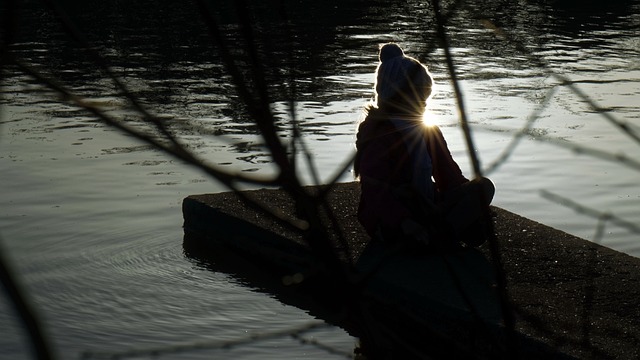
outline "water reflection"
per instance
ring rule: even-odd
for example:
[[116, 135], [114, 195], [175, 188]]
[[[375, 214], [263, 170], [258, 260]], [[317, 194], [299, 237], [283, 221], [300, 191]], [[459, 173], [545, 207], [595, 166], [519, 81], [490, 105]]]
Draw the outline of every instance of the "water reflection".
[[[52, 248], [84, 265], [83, 259], [93, 259], [112, 242], [139, 244], [139, 251], [126, 253], [136, 259], [145, 259], [158, 237], [165, 239], [164, 248], [182, 235], [176, 203], [186, 194], [220, 190], [213, 185], [196, 186], [204, 181], [202, 174], [193, 174], [143, 145], [113, 138], [114, 131], [89, 114], [70, 105], [10, 64], [3, 74], [0, 102], [3, 110], [0, 160], [9, 165], [3, 172], [6, 208], [13, 212], [4, 223], [14, 241], [32, 276], [44, 278], [55, 262], [60, 282], [77, 284], [48, 305], [55, 315], [54, 326], [65, 329], [68, 323], [96, 323], [95, 338], [85, 338], [86, 329], [73, 328], [82, 343], [70, 345], [70, 352], [108, 342], [123, 323], [117, 318], [104, 320], [104, 310], [92, 299], [85, 318], [72, 312], [84, 306], [85, 291], [97, 277], [105, 281], [98, 294], [111, 290], [114, 305], [124, 301], [132, 306], [127, 313], [136, 313], [158, 332], [144, 338], [178, 341], [208, 332], [244, 331], [260, 324], [253, 319], [235, 324], [248, 310], [240, 305], [227, 322], [211, 324], [211, 290], [228, 286], [228, 280], [202, 287], [202, 277], [190, 284], [200, 292], [186, 299], [180, 297], [184, 280], [168, 281], [165, 295], [173, 299], [165, 314], [176, 315], [186, 302], [200, 306], [180, 323], [157, 312], [157, 293], [136, 297], [131, 272], [163, 274], [177, 268], [189, 270], [181, 254], [146, 261], [139, 269], [114, 274], [107, 264], [96, 269], [94, 261], [82, 266], [86, 278], [79, 279], [75, 267], [65, 270], [66, 258], [52, 262]], [[557, 82], [548, 76], [550, 72], [569, 76], [577, 86], [638, 133], [640, 62], [639, 56], [640, 2], [632, 1], [601, 2], [528, 0], [520, 2], [494, 0], [479, 2], [445, 2], [445, 10], [453, 15], [447, 22], [456, 63], [474, 126], [496, 126], [476, 135], [478, 150], [486, 164], [492, 163]], [[456, 127], [456, 110], [442, 51], [436, 46], [430, 6], [424, 1], [343, 0], [282, 2], [249, 1], [260, 61], [269, 85], [269, 98], [285, 143], [292, 139], [288, 100], [296, 99], [296, 116], [320, 174], [331, 174], [353, 150], [353, 136], [363, 105], [371, 96], [378, 43], [397, 40], [413, 55], [429, 65], [438, 86], [429, 108], [445, 133], [456, 158], [465, 159], [466, 150]], [[112, 71], [151, 112], [162, 116], [173, 131], [208, 161], [231, 171], [264, 172], [271, 164], [255, 126], [228, 73], [196, 7], [190, 3], [164, 1], [94, 2], [65, 0], [57, 2]], [[638, 223], [637, 172], [566, 152], [541, 141], [520, 147], [496, 175], [498, 205], [587, 238], [592, 237], [593, 219], [580, 220], [572, 210], [538, 200], [540, 188], [585, 202], [592, 208], [609, 209], [630, 222]], [[18, 60], [42, 72], [126, 124], [143, 125], [141, 118], [91, 53], [65, 32], [51, 11], [35, 1], [20, 2], [19, 27], [10, 53]], [[637, 147], [565, 87], [558, 87], [557, 94], [533, 125], [525, 140], [547, 137], [632, 155], [637, 153]], [[254, 70], [248, 60], [247, 43], [240, 30], [237, 15], [230, 1], [210, 1], [224, 39], [233, 46], [234, 60], [248, 78]], [[611, 226], [606, 232], [620, 248], [638, 256], [637, 235]], [[507, 31], [525, 50], [499, 38], [486, 21]], [[167, 339], [166, 323], [185, 329], [196, 323], [197, 329]], [[132, 340], [114, 335], [114, 347]], [[546, 61], [544, 68], [533, 64], [531, 56]], [[74, 229], [89, 223], [80, 237]], [[139, 328], [129, 335], [148, 334]]]
[[[64, 32], [52, 11], [35, 2], [22, 5], [20, 17], [33, 26], [21, 26], [11, 51], [19, 60], [39, 69], [112, 115], [127, 122], [140, 122], [141, 118], [99, 64], [103, 60], [115, 76], [126, 85], [132, 95], [153, 112], [167, 118], [168, 125], [200, 151], [222, 149], [236, 153], [235, 159], [251, 166], [269, 162], [258, 136], [258, 130], [221, 60], [221, 55], [195, 5], [145, 1], [126, 3], [93, 5], [67, 0], [59, 6], [91, 46], [91, 50], [83, 49], [71, 34]], [[248, 90], [255, 95], [254, 81], [264, 73], [272, 105], [285, 142], [291, 141], [289, 99], [296, 99], [296, 115], [304, 134], [314, 141], [336, 140], [342, 143], [350, 142], [364, 102], [371, 97], [376, 48], [381, 41], [400, 40], [410, 53], [428, 64], [440, 87], [430, 106], [435, 116], [454, 116], [453, 94], [447, 87], [448, 79], [442, 50], [437, 49], [430, 6], [422, 1], [350, 1], [313, 2], [309, 1], [284, 5], [257, 1], [249, 2], [247, 11], [255, 38], [253, 42], [243, 35], [240, 17], [231, 2], [215, 1], [210, 3], [222, 38], [232, 48], [231, 57], [248, 83]], [[568, 74], [580, 84], [622, 86], [638, 80], [624, 72], [637, 70], [638, 1], [610, 4], [533, 1], [517, 3], [497, 0], [474, 4], [443, 4], [452, 17], [447, 22], [459, 77], [490, 101], [474, 102], [473, 94], [468, 95], [475, 106], [473, 121], [480, 123], [504, 123], [523, 118], [512, 104], [524, 99], [531, 104], [539, 103], [554, 82], [548, 78], [550, 73]], [[58, 98], [15, 69], [11, 69], [0, 101], [33, 108], [55, 121], [41, 125], [43, 131], [100, 126], [83, 111], [61, 104]], [[558, 99], [565, 109], [573, 113], [584, 111], [579, 101]], [[505, 29], [517, 42], [517, 46], [496, 35], [493, 26]], [[625, 104], [612, 108], [619, 112], [632, 114], [638, 107]], [[250, 50], [256, 48], [260, 68], [251, 62]], [[547, 64], [541, 68], [533, 59], [541, 59]]]
[[[258, 130], [221, 60], [221, 55], [195, 5], [143, 1], [132, 4], [93, 4], [67, 0], [60, 5], [92, 48], [83, 49], [71, 34], [64, 32], [52, 11], [35, 2], [22, 5], [20, 17], [33, 26], [21, 26], [11, 52], [20, 60], [39, 69], [114, 116], [127, 122], [140, 122], [141, 118], [91, 53], [97, 54], [140, 102], [153, 112], [169, 119], [168, 125], [201, 152], [223, 149], [237, 154], [235, 159], [255, 170], [255, 163], [266, 164], [268, 159], [260, 142]], [[296, 99], [296, 115], [303, 133], [314, 142], [332, 140], [344, 144], [350, 142], [363, 105], [371, 96], [376, 48], [381, 41], [401, 41], [407, 51], [429, 65], [439, 87], [430, 107], [434, 116], [455, 117], [453, 94], [447, 86], [448, 78], [442, 51], [437, 49], [430, 6], [420, 1], [393, 2], [349, 0], [278, 5], [257, 1], [249, 2], [248, 10], [255, 39], [252, 43], [243, 35], [236, 10], [230, 2], [210, 2], [221, 36], [231, 48], [234, 62], [248, 81], [248, 90], [255, 92], [253, 83], [260, 70], [264, 72], [271, 102], [285, 142], [291, 141], [289, 99]], [[526, 117], [514, 105], [525, 99], [527, 104], [538, 104], [553, 84], [549, 73], [568, 75], [580, 85], [627, 86], [632, 97], [637, 76], [626, 72], [637, 71], [637, 30], [639, 26], [637, 1], [610, 4], [532, 1], [521, 3], [495, 0], [476, 4], [444, 4], [451, 17], [447, 22], [459, 77], [468, 84], [468, 100], [474, 106], [472, 122], [507, 125]], [[91, 128], [99, 125], [83, 111], [60, 103], [59, 98], [13, 68], [5, 82], [3, 101], [45, 113], [52, 121], [37, 127], [45, 131], [86, 126]], [[576, 114], [585, 110], [580, 102], [561, 94], [557, 100], [566, 111]], [[610, 109], [623, 114], [633, 114], [638, 108], [629, 101]], [[515, 39], [516, 45], [496, 35], [495, 25]], [[256, 47], [260, 68], [250, 62], [250, 50]], [[473, 91], [479, 91], [485, 100], [475, 101]], [[341, 148], [335, 155], [341, 158], [350, 149]], [[543, 60], [547, 65], [540, 67], [536, 60]], [[228, 158], [217, 160], [227, 164]]]
[[[402, 40], [413, 54], [430, 64], [434, 73], [444, 73], [442, 53], [435, 50], [434, 35], [428, 6], [418, 1], [397, 2], [389, 12], [387, 3], [348, 1], [338, 4], [305, 2], [302, 6], [283, 9], [258, 2], [250, 6], [261, 63], [269, 84], [273, 103], [291, 98], [289, 76], [295, 77], [295, 99], [302, 101], [331, 101], [333, 97], [345, 98], [362, 97], [370, 87], [371, 80], [363, 84], [343, 81], [340, 77], [351, 79], [353, 75], [370, 73], [376, 62], [370, 55], [378, 42], [389, 40]], [[63, 7], [94, 48], [140, 99], [163, 110], [166, 105], [178, 106], [195, 115], [203, 113], [217, 118], [225, 116], [218, 107], [233, 109], [230, 117], [237, 122], [251, 121], [242, 116], [242, 101], [238, 100], [205, 27], [194, 6], [167, 2], [106, 5], [88, 9], [86, 5], [68, 0]], [[606, 7], [606, 11], [593, 4], [576, 8], [565, 2], [531, 2], [527, 4], [499, 1], [491, 1], [461, 7], [449, 21], [453, 49], [464, 79], [491, 79], [507, 77], [527, 77], [540, 75], [541, 71], [532, 68], [530, 60], [516, 49], [495, 36], [480, 21], [486, 19], [508, 31], [529, 50], [563, 70], [593, 70], [599, 64], [589, 65], [588, 69], [570, 68], [571, 64], [581, 64], [586, 58], [609, 62], [612, 55], [620, 59], [635, 48], [618, 43], [619, 39], [626, 39], [637, 25], [629, 15], [633, 2]], [[24, 17], [39, 26], [23, 29], [13, 50], [19, 58], [46, 69], [82, 96], [113, 95], [114, 88], [89, 54], [61, 32], [51, 13], [31, 3], [24, 11]], [[234, 23], [237, 18], [225, 1], [215, 4], [219, 19], [225, 23], [221, 30], [226, 41], [234, 46], [239, 66], [249, 66], [245, 52], [249, 46]], [[208, 106], [195, 110], [188, 108], [195, 104]]]

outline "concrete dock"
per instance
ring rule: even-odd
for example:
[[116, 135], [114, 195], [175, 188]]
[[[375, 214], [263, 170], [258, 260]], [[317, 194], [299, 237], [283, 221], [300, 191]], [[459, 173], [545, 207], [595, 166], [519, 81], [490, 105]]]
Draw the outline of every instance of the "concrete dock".
[[[356, 219], [359, 191], [358, 183], [336, 184], [327, 195], [327, 203], [336, 219], [328, 236], [333, 238], [338, 233], [344, 235], [344, 242], [334, 241], [333, 245], [345, 255], [340, 260], [357, 275], [371, 274], [364, 284], [354, 277], [354, 284], [358, 284], [358, 307], [363, 304], [377, 320], [392, 329], [401, 318], [407, 331], [400, 336], [408, 345], [427, 344], [433, 358], [452, 356], [486, 358], [502, 357], [575, 359], [640, 359], [640, 311], [637, 300], [640, 296], [640, 259], [595, 244], [495, 207], [495, 232], [506, 283], [507, 304], [501, 303], [496, 288], [496, 263], [487, 246], [447, 255], [420, 254], [382, 249], [372, 244]], [[320, 318], [343, 327], [357, 336], [364, 328], [353, 323], [363, 319], [344, 316], [340, 303], [355, 300], [326, 295], [333, 287], [331, 279], [322, 278], [323, 268], [307, 245], [303, 236], [286, 225], [298, 221], [292, 199], [281, 190], [256, 190], [243, 192], [242, 196], [267, 206], [285, 221], [277, 221], [243, 202], [236, 193], [192, 195], [184, 200], [185, 253], [200, 258], [204, 252], [214, 253], [212, 270], [232, 273], [294, 305], [301, 307]], [[515, 321], [514, 336], [505, 335], [504, 308]], [[418, 319], [408, 327], [406, 319]], [[431, 334], [434, 342], [425, 341]], [[444, 346], [438, 350], [432, 349], [439, 344]]]

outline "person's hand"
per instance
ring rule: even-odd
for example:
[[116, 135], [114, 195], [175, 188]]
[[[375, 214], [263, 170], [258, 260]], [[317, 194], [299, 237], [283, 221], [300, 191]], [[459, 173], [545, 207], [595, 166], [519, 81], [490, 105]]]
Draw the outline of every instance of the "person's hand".
[[428, 232], [426, 228], [412, 219], [408, 218], [403, 220], [401, 224], [401, 229], [405, 236], [409, 236], [415, 238], [419, 242], [425, 245], [429, 245], [429, 236]]

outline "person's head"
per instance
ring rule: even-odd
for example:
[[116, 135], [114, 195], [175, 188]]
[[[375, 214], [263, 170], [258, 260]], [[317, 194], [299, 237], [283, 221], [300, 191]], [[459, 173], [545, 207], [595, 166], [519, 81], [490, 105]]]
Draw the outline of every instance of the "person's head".
[[403, 51], [397, 44], [387, 43], [380, 47], [379, 57], [380, 63], [377, 69], [375, 87], [377, 108], [387, 112], [416, 115], [424, 112], [427, 100], [431, 94], [433, 82], [427, 68], [414, 58], [406, 56]]

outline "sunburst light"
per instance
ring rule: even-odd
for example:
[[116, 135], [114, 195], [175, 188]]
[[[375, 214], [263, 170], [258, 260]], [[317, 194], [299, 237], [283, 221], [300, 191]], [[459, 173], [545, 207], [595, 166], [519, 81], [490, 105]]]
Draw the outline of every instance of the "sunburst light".
[[422, 118], [423, 124], [426, 126], [433, 126], [438, 125], [437, 122], [437, 117], [434, 113], [427, 109], [428, 110], [425, 110]]

